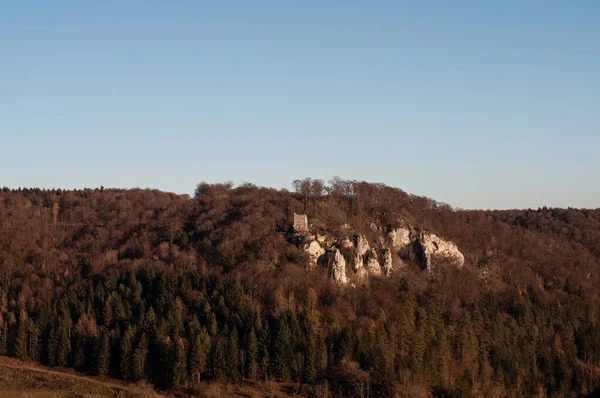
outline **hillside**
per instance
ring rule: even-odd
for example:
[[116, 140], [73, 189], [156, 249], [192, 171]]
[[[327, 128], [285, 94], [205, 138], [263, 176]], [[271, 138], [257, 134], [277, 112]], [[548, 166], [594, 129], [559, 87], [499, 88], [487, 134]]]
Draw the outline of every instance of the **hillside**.
[[253, 185], [199, 184], [193, 197], [150, 190], [89, 189], [73, 191], [5, 188], [0, 194], [0, 353], [52, 367], [69, 367], [91, 375], [106, 375], [130, 382], [145, 381], [170, 392], [194, 393], [198, 386], [274, 382], [295, 386], [294, 392], [303, 396], [366, 396], [555, 397], [585, 396], [600, 388], [600, 328], [598, 324], [600, 245], [600, 210], [550, 209], [499, 211], [462, 210], [380, 184], [335, 179], [327, 184], [309, 179], [293, 182], [294, 191], [257, 187]]
[[0, 397], [46, 398], [81, 397], [143, 397], [158, 398], [162, 396], [144, 385], [130, 385], [103, 377], [96, 377], [84, 376], [69, 369], [48, 369], [35, 364], [29, 363], [6, 357], [0, 357]]

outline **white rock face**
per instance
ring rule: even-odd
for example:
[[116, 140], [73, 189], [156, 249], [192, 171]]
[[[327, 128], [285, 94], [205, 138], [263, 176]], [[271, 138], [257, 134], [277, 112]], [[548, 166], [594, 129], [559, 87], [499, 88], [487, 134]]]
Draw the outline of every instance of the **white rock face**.
[[406, 227], [402, 227], [391, 230], [388, 234], [386, 238], [390, 244], [393, 248], [401, 248], [407, 246], [411, 241], [411, 230]]
[[383, 267], [383, 271], [384, 275], [388, 277], [391, 275], [393, 271], [392, 254], [391, 250], [387, 248], [384, 248], [383, 251], [384, 263]]
[[343, 256], [337, 248], [335, 251], [331, 253], [329, 261], [332, 272], [332, 276], [335, 283], [339, 285], [344, 285], [348, 283], [348, 279], [346, 275], [345, 264], [346, 266], [345, 260]]
[[432, 260], [438, 259], [447, 259], [454, 263], [459, 268], [464, 265], [464, 256], [453, 242], [443, 240], [435, 234], [425, 233], [421, 233], [418, 238], [418, 239], [413, 242], [410, 254], [411, 258], [417, 261], [425, 271], [432, 272]]
[[364, 236], [360, 235], [357, 238], [356, 243], [356, 247], [358, 254], [362, 256], [366, 254], [369, 250], [370, 248], [369, 244], [367, 240]]
[[[336, 284], [345, 285], [351, 282], [355, 284], [367, 283], [369, 276], [389, 276], [408, 265], [403, 260], [411, 260], [415, 262], [424, 270], [428, 272], [434, 272], [437, 264], [444, 264], [453, 265], [460, 268], [464, 265], [465, 259], [454, 242], [445, 240], [434, 234], [425, 232], [406, 224], [401, 224], [401, 226], [387, 231], [378, 228], [379, 233], [374, 235], [375, 240], [370, 243], [364, 235], [357, 235], [353, 241], [347, 238], [337, 238], [331, 234], [311, 236], [312, 241], [308, 241], [305, 233], [303, 250], [310, 255], [309, 267], [314, 268], [319, 262], [319, 258], [326, 253], [329, 272]], [[346, 273], [346, 261], [338, 248], [349, 249], [353, 257], [349, 258], [352, 276], [348, 277]], [[298, 227], [308, 224], [303, 219]], [[380, 264], [378, 255], [383, 256]], [[394, 259], [395, 254], [400, 257]], [[325, 250], [323, 246], [331, 249]]]
[[352, 264], [353, 271], [355, 272], [355, 279], [359, 281], [364, 279], [368, 277], [368, 273], [364, 266], [363, 261], [363, 257], [361, 256], [357, 253]]
[[325, 254], [325, 251], [318, 242], [313, 240], [310, 243], [305, 246], [304, 250], [310, 255], [311, 261], [311, 267], [312, 267], [316, 266], [318, 258], [324, 254]]
[[369, 275], [381, 275], [382, 271], [381, 267], [377, 258], [377, 255], [374, 249], [370, 249], [368, 256], [367, 264], [366, 268]]

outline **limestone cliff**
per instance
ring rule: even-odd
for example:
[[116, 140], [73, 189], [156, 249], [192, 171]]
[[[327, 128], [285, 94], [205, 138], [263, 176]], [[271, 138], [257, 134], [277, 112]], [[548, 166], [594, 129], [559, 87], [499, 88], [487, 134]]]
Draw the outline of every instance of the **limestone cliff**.
[[331, 270], [331, 274], [334, 282], [339, 285], [344, 285], [348, 283], [348, 279], [346, 275], [346, 271], [345, 267], [346, 265], [345, 260], [343, 256], [338, 249], [336, 249], [329, 253], [329, 266]]
[[321, 246], [318, 241], [314, 240], [309, 243], [305, 245], [305, 249], [303, 250], [309, 254], [311, 263], [311, 268], [315, 267], [318, 261], [319, 257], [325, 254], [325, 251]]
[[[321, 228], [320, 233], [309, 229], [307, 216], [294, 214], [294, 222], [295, 238], [301, 242], [303, 250], [308, 253], [310, 261], [309, 268], [314, 268], [320, 263], [328, 263], [328, 271], [337, 285], [345, 285], [351, 280], [356, 282], [368, 280], [368, 276], [381, 276], [390, 277], [396, 269], [401, 269], [406, 265], [401, 259], [409, 259], [415, 262], [425, 271], [432, 272], [437, 264], [442, 263], [452, 264], [458, 267], [464, 266], [464, 256], [453, 242], [445, 240], [435, 234], [423, 231], [403, 222], [397, 228], [388, 228], [387, 232], [372, 222], [366, 226], [371, 227], [370, 242], [364, 234], [354, 235], [353, 241], [348, 238], [350, 231], [325, 231]], [[346, 276], [346, 261], [350, 261], [352, 275]], [[394, 261], [394, 252], [399, 256]], [[346, 260], [340, 249], [347, 255]], [[323, 256], [324, 262], [318, 260]]]
[[449, 261], [459, 268], [464, 265], [464, 256], [453, 242], [444, 240], [434, 234], [421, 232], [418, 237], [410, 244], [409, 251], [410, 258], [414, 260], [425, 270], [429, 272], [433, 271], [434, 261], [444, 259]]

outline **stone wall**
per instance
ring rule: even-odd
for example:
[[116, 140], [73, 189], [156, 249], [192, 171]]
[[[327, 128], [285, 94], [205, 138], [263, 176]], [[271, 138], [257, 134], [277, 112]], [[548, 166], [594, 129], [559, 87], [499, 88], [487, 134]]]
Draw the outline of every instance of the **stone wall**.
[[307, 232], [309, 229], [307, 217], [307, 215], [301, 215], [294, 213], [293, 226], [294, 230], [297, 232]]

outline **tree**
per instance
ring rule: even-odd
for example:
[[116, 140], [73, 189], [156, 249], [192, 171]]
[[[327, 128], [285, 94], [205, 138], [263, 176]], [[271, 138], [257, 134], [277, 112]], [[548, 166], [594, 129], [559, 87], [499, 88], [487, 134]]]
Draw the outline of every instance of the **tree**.
[[177, 389], [184, 385], [188, 377], [187, 372], [187, 368], [186, 351], [184, 342], [180, 337], [175, 337], [170, 341], [169, 352], [169, 362], [167, 366], [169, 367], [168, 378], [168, 387], [172, 389]]
[[226, 371], [227, 378], [229, 382], [235, 383], [239, 383], [240, 379], [239, 366], [240, 362], [239, 357], [239, 341], [237, 329], [236, 330], [235, 326], [230, 334], [230, 336], [227, 348]]
[[253, 327], [250, 332], [248, 337], [247, 350], [246, 362], [247, 362], [246, 368], [247, 370], [246, 374], [252, 381], [256, 380], [258, 369], [258, 362], [259, 346], [256, 334]]
[[24, 360], [28, 358], [28, 352], [27, 348], [28, 344], [28, 324], [27, 313], [23, 307], [20, 311], [20, 313], [17, 330], [15, 338], [13, 355], [19, 359]]
[[190, 347], [190, 352], [188, 358], [188, 369], [191, 379], [199, 382], [201, 379], [201, 375], [205, 373], [207, 368], [207, 361], [210, 348], [210, 337], [205, 327], [202, 328], [191, 342]]
[[286, 382], [290, 381], [291, 375], [291, 365], [293, 357], [293, 351], [289, 328], [284, 317], [280, 315], [277, 325], [276, 334], [273, 342], [272, 365], [272, 373], [278, 382]]
[[4, 319], [4, 315], [0, 314], [0, 355], [6, 355], [7, 351], [8, 326]]
[[148, 355], [148, 344], [146, 334], [142, 333], [138, 344], [133, 354], [131, 369], [132, 375], [132, 380], [140, 380], [145, 378], [145, 374], [146, 366]]
[[67, 366], [69, 363], [69, 359], [71, 355], [70, 332], [70, 320], [68, 316], [65, 312], [62, 312], [56, 320], [50, 335], [49, 344], [49, 364], [52, 366]]
[[100, 334], [100, 335], [96, 342], [94, 350], [95, 364], [95, 370], [96, 374], [101, 375], [105, 375], [109, 373], [110, 359], [110, 339], [105, 328]]
[[371, 373], [372, 385], [372, 390], [375, 397], [387, 398], [388, 397], [395, 397], [395, 385], [394, 360], [391, 348], [391, 344], [387, 337], [385, 332], [379, 332], [377, 338], [376, 350], [374, 354], [374, 366]]
[[132, 379], [132, 364], [133, 346], [134, 342], [133, 341], [135, 337], [135, 332], [134, 328], [129, 326], [125, 332], [121, 340], [120, 349], [120, 366], [121, 376], [124, 380], [128, 380]]

